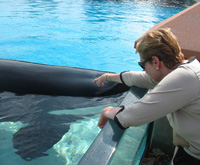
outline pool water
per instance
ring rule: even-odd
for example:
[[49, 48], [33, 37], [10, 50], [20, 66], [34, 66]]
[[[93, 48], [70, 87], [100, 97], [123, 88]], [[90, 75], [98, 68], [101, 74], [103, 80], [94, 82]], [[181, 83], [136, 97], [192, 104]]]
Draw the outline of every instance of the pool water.
[[39, 63], [77, 67], [106, 71], [120, 72], [126, 70], [139, 70], [137, 63], [139, 56], [135, 54], [134, 45], [134, 41], [150, 28], [159, 22], [181, 11], [184, 8], [180, 8], [161, 6], [157, 6], [151, 1], [133, 1], [125, 0], [123, 1], [91, 0], [19, 0], [4, 0], [0, 2], [0, 25], [1, 29], [0, 38], [0, 58], [14, 59]]
[[[0, 125], [0, 133], [1, 133], [0, 137], [1, 143], [0, 141], [1, 146], [0, 151], [0, 164], [5, 165], [13, 165], [11, 164], [20, 165], [36, 165], [43, 164], [41, 165], [50, 164], [56, 164], [58, 165], [69, 164], [73, 165], [78, 163], [93, 141], [98, 133], [101, 131], [97, 127], [97, 118], [99, 117], [95, 116], [95, 117], [83, 120], [81, 120], [75, 123], [71, 123], [70, 128], [70, 129], [67, 133], [63, 135], [62, 139], [57, 143], [50, 149], [45, 152], [48, 156], [41, 157], [39, 158], [33, 159], [30, 161], [25, 161], [18, 155], [14, 152], [18, 152], [13, 148], [12, 142], [12, 138], [13, 134], [17, 132], [20, 128], [24, 127], [23, 123], [19, 122], [1, 122]], [[100, 106], [102, 107], [94, 107], [95, 110], [99, 109], [104, 107]], [[81, 138], [81, 143], [80, 141]]]
[[96, 137], [100, 130], [97, 126], [97, 124], [100, 112], [107, 106], [116, 106], [121, 102], [125, 95], [126, 94], [118, 94], [111, 97], [108, 96], [104, 97], [96, 97], [90, 98], [66, 96], [56, 96], [38, 95], [28, 94], [19, 96], [9, 92], [1, 92], [0, 97], [0, 164], [12, 165], [13, 164], [17, 165], [54, 164], [71, 164], [69, 165], [77, 164], [83, 155]]
[[[177, 7], [168, 3], [155, 4], [154, 1], [147, 1], [125, 0], [121, 1], [109, 0], [19, 0], [2, 0], [0, 3], [0, 27], [1, 31], [0, 36], [0, 58], [19, 60], [46, 64], [66, 66], [114, 72], [121, 72], [127, 70], [141, 70], [137, 64], [139, 56], [135, 54], [134, 45], [134, 41], [150, 28], [156, 24], [188, 7], [182, 4]], [[92, 117], [84, 117], [83, 119], [70, 123], [70, 128], [54, 146], [45, 152], [48, 156], [38, 157], [27, 162], [19, 156], [12, 143], [13, 135], [22, 128], [30, 125], [20, 121], [0, 122], [0, 164], [14, 164], [18, 165], [25, 164], [77, 164], [100, 130], [96, 126], [100, 112], [107, 104], [97, 106], [80, 107], [72, 111], [68, 109], [67, 111], [57, 109], [50, 111], [46, 114], [56, 116], [69, 115], [69, 113], [74, 113], [78, 115], [83, 112], [86, 114], [93, 112]], [[0, 121], [5, 118], [0, 116]], [[108, 103], [113, 104], [113, 100]], [[100, 101], [97, 98], [95, 102]], [[36, 96], [30, 96], [31, 98]]]

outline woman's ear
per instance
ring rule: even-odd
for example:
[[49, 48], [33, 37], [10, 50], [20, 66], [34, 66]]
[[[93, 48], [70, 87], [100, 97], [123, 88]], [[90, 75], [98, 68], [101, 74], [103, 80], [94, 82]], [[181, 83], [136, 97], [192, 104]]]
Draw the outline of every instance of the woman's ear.
[[161, 65], [160, 67], [161, 64], [159, 58], [157, 56], [153, 56], [152, 59], [152, 63], [154, 66], [156, 71], [157, 69], [157, 71], [160, 70]]
[[157, 67], [161, 66], [160, 65], [160, 61], [158, 57], [156, 56], [152, 56], [152, 63]]

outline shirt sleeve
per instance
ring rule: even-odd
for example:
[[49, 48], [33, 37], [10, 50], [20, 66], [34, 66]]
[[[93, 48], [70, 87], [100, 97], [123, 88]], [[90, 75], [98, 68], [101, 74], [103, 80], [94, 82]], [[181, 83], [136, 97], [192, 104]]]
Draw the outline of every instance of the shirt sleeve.
[[143, 88], [151, 89], [155, 87], [156, 84], [157, 86], [157, 83], [151, 79], [149, 75], [144, 71], [128, 71], [126, 72], [122, 72], [120, 75], [120, 76], [122, 83], [130, 87], [131, 86], [137, 86]]
[[199, 79], [195, 73], [191, 69], [187, 70], [183, 68], [180, 68], [175, 70], [166, 76], [153, 90], [148, 93], [140, 100], [129, 104], [124, 106], [124, 109], [117, 113], [114, 119], [119, 126], [125, 128], [132, 126], [138, 126], [149, 123], [162, 117], [168, 114], [176, 111], [189, 104], [196, 99], [199, 93], [200, 86]]

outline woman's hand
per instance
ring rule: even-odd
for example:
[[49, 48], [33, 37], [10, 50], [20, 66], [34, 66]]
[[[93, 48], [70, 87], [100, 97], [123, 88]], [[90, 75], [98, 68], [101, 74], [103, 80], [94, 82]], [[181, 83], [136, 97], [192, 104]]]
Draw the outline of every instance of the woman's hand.
[[120, 73], [106, 73], [94, 79], [94, 83], [98, 85], [96, 86], [104, 86], [104, 83], [110, 81], [120, 83], [122, 83], [120, 76]]
[[109, 119], [114, 119], [114, 118], [117, 113], [121, 108], [119, 107], [114, 107], [108, 106], [110, 107], [107, 107], [103, 110], [99, 119], [98, 126], [98, 127], [102, 129], [105, 125]]
[[107, 79], [108, 73], [106, 73], [100, 76], [95, 79], [94, 78], [94, 83], [98, 85], [96, 86], [104, 86], [104, 83], [108, 81]]

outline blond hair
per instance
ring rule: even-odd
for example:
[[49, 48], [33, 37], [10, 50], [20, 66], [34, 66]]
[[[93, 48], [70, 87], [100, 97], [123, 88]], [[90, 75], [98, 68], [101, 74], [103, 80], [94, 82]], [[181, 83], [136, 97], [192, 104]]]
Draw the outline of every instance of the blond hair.
[[184, 56], [182, 52], [181, 53], [181, 49], [176, 37], [174, 35], [169, 28], [160, 28], [160, 29], [147, 33], [142, 39], [136, 46], [136, 53], [139, 53], [142, 57], [144, 60], [149, 58], [153, 56], [159, 56], [164, 63], [167, 68], [172, 69], [174, 68], [184, 60]]

